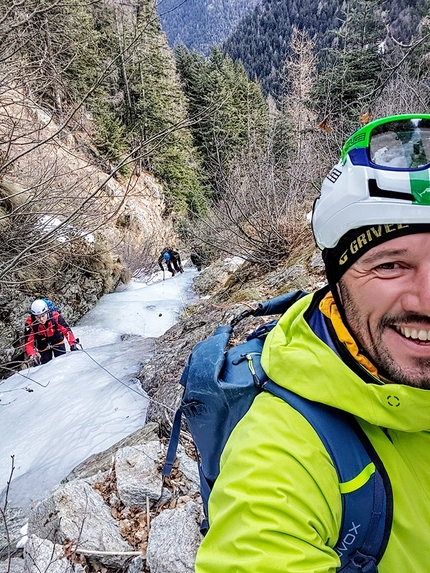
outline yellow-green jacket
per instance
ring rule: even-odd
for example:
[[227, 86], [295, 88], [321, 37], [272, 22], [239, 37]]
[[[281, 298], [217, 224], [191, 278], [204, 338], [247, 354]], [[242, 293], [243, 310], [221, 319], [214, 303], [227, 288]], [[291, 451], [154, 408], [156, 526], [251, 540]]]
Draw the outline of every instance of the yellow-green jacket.
[[[210, 528], [198, 552], [195, 573], [334, 573], [339, 564], [339, 558], [333, 549], [338, 538], [342, 515], [339, 485], [335, 469], [328, 453], [310, 424], [288, 404], [265, 391], [258, 395], [250, 409], [232, 433], [223, 453], [220, 473], [209, 501]], [[277, 383], [309, 399], [353, 413], [372, 443], [387, 470], [393, 491], [393, 524], [386, 551], [379, 565], [379, 573], [429, 573], [430, 564], [430, 391], [394, 384], [383, 384], [363, 371], [363, 376], [355, 374], [335, 352], [314, 334], [303, 315], [311, 303], [312, 294], [300, 300], [284, 315], [268, 337], [263, 350], [262, 364], [269, 377]]]

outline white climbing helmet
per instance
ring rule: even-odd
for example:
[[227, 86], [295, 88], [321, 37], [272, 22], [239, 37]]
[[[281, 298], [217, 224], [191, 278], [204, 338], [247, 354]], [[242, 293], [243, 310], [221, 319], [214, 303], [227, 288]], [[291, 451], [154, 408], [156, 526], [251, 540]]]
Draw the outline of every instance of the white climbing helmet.
[[48, 307], [45, 301], [41, 299], [36, 299], [31, 305], [30, 310], [32, 315], [40, 315], [48, 312]]
[[365, 226], [391, 224], [430, 224], [430, 115], [413, 114], [388, 117], [374, 121], [360, 129], [349, 138], [344, 146], [341, 159], [324, 180], [319, 198], [315, 201], [312, 216], [312, 227], [317, 245], [322, 249], [332, 249], [348, 231]]

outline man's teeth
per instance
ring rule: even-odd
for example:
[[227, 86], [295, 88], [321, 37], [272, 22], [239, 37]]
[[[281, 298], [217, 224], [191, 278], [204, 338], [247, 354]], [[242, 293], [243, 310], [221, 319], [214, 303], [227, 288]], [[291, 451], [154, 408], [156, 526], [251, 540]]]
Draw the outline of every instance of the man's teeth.
[[398, 329], [399, 331], [404, 337], [422, 341], [430, 341], [430, 331], [426, 330], [419, 330], [411, 328], [405, 327], [399, 327]]

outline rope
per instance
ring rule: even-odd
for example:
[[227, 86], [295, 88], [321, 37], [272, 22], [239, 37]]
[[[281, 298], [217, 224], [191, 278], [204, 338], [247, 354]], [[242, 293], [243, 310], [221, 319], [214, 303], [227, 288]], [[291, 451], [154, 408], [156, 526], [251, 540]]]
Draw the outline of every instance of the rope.
[[161, 406], [166, 409], [173, 413], [175, 413], [174, 409], [150, 397], [146, 394], [135, 389], [129, 386], [113, 374], [107, 369], [102, 365], [92, 356], [85, 350], [79, 342], [79, 346], [81, 347], [81, 351], [85, 353], [93, 362], [121, 384], [125, 386], [129, 390], [135, 393], [141, 397], [145, 397], [149, 401]]
[[[81, 343], [76, 343], [80, 347], [80, 351], [84, 352], [93, 362], [111, 376], [117, 381], [123, 385], [129, 390], [136, 393], [141, 397], [148, 399], [148, 401], [152, 402], [166, 409], [173, 413], [175, 413], [174, 409], [153, 398], [149, 397], [148, 395], [133, 388], [128, 385], [113, 374], [101, 364], [83, 348]], [[50, 384], [49, 380], [46, 385], [39, 382], [30, 376], [18, 371], [2, 366], [6, 369], [27, 379], [44, 388], [45, 388]], [[28, 391], [28, 387], [20, 387], [12, 390], [2, 390], [2, 394], [9, 392], [13, 392], [19, 390], [24, 390]], [[13, 401], [6, 404], [0, 404], [0, 406], [5, 406], [10, 404], [17, 399], [13, 400]]]
[[[37, 384], [42, 387], [46, 388], [50, 383], [50, 381], [49, 381], [45, 384], [43, 384], [39, 382], [31, 377], [27, 375], [22, 373], [22, 372], [2, 365], [1, 368], [9, 371], [13, 373], [13, 374], [17, 374]], [[23, 389], [27, 390], [26, 386], [21, 388], [17, 388], [13, 390], [3, 390], [2, 393], [11, 392], [19, 389]], [[1, 381], [0, 384], [3, 384], [4, 381]]]

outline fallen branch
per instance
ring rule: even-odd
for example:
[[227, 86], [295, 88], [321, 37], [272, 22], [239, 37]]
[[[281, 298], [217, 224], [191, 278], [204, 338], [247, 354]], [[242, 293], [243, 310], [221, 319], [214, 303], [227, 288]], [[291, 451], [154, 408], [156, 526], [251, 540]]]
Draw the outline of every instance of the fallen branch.
[[75, 553], [79, 554], [88, 555], [116, 556], [140, 556], [144, 557], [144, 553], [141, 551], [123, 551], [125, 552], [117, 551], [104, 551], [92, 550], [81, 548], [76, 548]]

